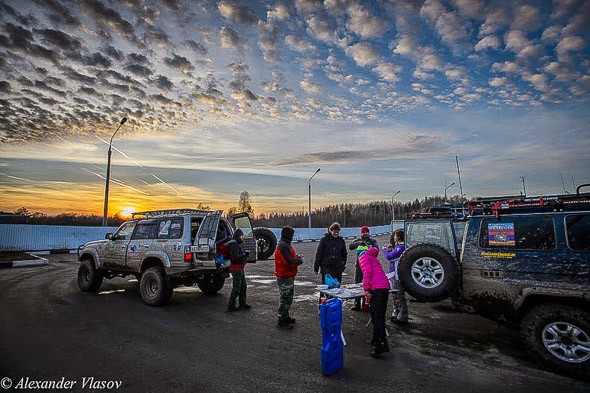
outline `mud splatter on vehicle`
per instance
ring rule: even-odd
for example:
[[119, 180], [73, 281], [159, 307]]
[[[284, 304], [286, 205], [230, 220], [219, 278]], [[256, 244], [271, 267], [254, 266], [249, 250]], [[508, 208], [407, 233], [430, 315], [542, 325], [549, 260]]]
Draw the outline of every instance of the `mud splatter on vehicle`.
[[480, 198], [470, 205], [470, 218], [465, 228], [456, 228], [456, 222], [441, 219], [410, 221], [405, 222], [406, 250], [399, 261], [398, 272], [403, 285], [411, 296], [423, 302], [436, 302], [449, 298], [460, 308], [520, 328], [522, 339], [529, 352], [547, 368], [584, 378], [590, 378], [590, 193], [579, 193], [580, 188], [575, 195], [560, 195], [531, 198]]

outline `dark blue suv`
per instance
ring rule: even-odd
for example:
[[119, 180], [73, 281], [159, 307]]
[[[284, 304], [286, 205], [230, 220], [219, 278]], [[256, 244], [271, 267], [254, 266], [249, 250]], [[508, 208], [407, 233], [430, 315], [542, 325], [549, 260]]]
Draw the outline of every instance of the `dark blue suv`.
[[450, 220], [406, 221], [406, 250], [400, 260], [398, 270], [400, 279], [409, 294], [420, 301], [433, 302], [451, 298], [455, 304], [486, 317], [520, 327], [523, 341], [531, 353], [551, 369], [582, 377], [590, 377], [590, 193], [578, 194], [532, 198], [508, 199], [497, 198], [479, 199], [470, 208], [471, 217], [464, 227]]

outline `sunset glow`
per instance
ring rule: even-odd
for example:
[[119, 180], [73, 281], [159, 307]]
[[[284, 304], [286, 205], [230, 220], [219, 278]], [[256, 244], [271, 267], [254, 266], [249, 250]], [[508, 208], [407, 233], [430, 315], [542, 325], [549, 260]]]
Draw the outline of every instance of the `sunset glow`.
[[[331, 204], [386, 201], [399, 189], [396, 199], [401, 202], [442, 194], [449, 183], [448, 195], [481, 196], [526, 194], [533, 195], [575, 192], [576, 185], [590, 182], [590, 30], [586, 16], [590, 14], [590, 1], [532, 1], [450, 0], [365, 2], [358, 0], [336, 1], [91, 1], [36, 1], [4, 0], [0, 6], [0, 211], [12, 212], [21, 207], [50, 214], [67, 212], [102, 215], [108, 147], [112, 140], [109, 216], [134, 206], [141, 210], [204, 206], [226, 210], [237, 204], [242, 190], [250, 194], [255, 213], [307, 211], [309, 178], [320, 167], [310, 186], [313, 208]], [[461, 184], [457, 176], [456, 155], [461, 165]], [[124, 116], [129, 120], [114, 134]]]

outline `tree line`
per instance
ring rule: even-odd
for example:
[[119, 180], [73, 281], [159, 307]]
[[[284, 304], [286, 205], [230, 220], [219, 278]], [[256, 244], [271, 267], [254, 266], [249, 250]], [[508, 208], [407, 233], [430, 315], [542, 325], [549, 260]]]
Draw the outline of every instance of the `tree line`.
[[[366, 203], [346, 203], [323, 206], [312, 211], [312, 228], [328, 228], [333, 222], [337, 222], [343, 227], [377, 226], [390, 224], [393, 217], [391, 201], [373, 201]], [[253, 222], [255, 226], [275, 227], [290, 226], [297, 228], [308, 227], [309, 217], [307, 210], [293, 213], [276, 213], [253, 215]], [[433, 206], [437, 206], [444, 203], [443, 197], [434, 196], [407, 202], [394, 202], [393, 207], [395, 211], [395, 219], [404, 219], [407, 214]], [[447, 203], [455, 204], [460, 203], [459, 196], [447, 198]]]
[[[373, 201], [366, 203], [345, 203], [329, 205], [317, 208], [312, 211], [312, 226], [316, 228], [328, 228], [333, 222], [337, 222], [343, 227], [357, 227], [365, 225], [372, 226], [388, 225], [393, 218], [391, 201]], [[72, 213], [64, 213], [52, 216], [39, 212], [31, 212], [25, 207], [21, 207], [14, 212], [8, 213], [0, 212], [0, 223], [5, 224], [58, 225], [69, 226], [102, 226], [102, 216], [94, 215], [83, 215]], [[244, 191], [240, 194], [240, 198], [237, 206], [230, 207], [227, 212], [228, 216], [240, 212], [247, 212], [252, 219], [254, 226], [279, 228], [287, 225], [296, 228], [308, 227], [309, 219], [308, 212], [304, 210], [290, 213], [280, 213], [276, 212], [255, 214], [252, 201], [248, 192]], [[444, 198], [439, 196], [434, 196], [407, 202], [394, 202], [395, 219], [403, 219], [409, 213], [421, 210], [429, 207], [444, 204]], [[110, 217], [108, 221], [109, 226], [118, 226], [128, 219], [117, 214]], [[454, 196], [447, 199], [448, 203], [456, 204], [460, 202], [459, 196]], [[201, 209], [208, 209], [208, 206], [199, 205], [194, 208]]]

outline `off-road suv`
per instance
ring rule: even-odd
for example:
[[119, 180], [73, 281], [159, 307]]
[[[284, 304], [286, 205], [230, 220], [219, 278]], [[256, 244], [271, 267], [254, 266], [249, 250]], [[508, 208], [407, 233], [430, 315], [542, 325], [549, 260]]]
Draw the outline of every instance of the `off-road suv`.
[[104, 278], [122, 277], [133, 275], [138, 279], [142, 300], [149, 305], [163, 305], [168, 302], [176, 286], [197, 284], [201, 291], [207, 294], [216, 293], [223, 287], [225, 280], [229, 275], [229, 263], [217, 255], [216, 244], [231, 239], [235, 229], [240, 228], [244, 233], [244, 247], [248, 254], [248, 262], [255, 262], [257, 258], [257, 244], [249, 217], [245, 212], [227, 218], [222, 216], [222, 210], [213, 211], [186, 209], [164, 210], [135, 213], [130, 221], [123, 223], [114, 234], [107, 232], [105, 240], [93, 241], [80, 246], [78, 250], [78, 258], [81, 262], [78, 273], [78, 285], [83, 292], [93, 292], [98, 290]]
[[407, 221], [405, 226], [406, 250], [399, 260], [398, 273], [401, 281], [408, 293], [419, 301], [436, 302], [450, 297], [456, 306], [520, 328], [522, 338], [529, 351], [551, 369], [590, 378], [590, 193], [579, 194], [580, 186], [576, 195], [561, 195], [545, 197], [512, 199], [492, 198], [478, 200], [470, 206], [471, 217], [463, 230], [459, 223], [448, 220], [425, 220]]

